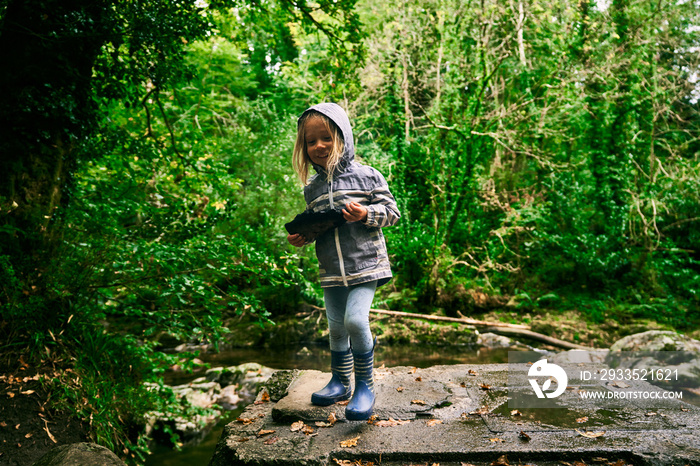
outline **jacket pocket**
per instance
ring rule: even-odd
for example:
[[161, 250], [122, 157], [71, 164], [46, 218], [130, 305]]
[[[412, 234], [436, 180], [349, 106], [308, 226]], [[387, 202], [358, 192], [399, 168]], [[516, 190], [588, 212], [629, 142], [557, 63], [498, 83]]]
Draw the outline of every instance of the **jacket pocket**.
[[369, 228], [359, 223], [347, 224], [339, 230], [340, 236], [341, 249], [343, 250], [344, 264], [346, 272], [357, 272], [374, 267], [378, 264], [379, 258], [379, 250], [377, 245], [379, 238], [379, 229], [373, 228]]

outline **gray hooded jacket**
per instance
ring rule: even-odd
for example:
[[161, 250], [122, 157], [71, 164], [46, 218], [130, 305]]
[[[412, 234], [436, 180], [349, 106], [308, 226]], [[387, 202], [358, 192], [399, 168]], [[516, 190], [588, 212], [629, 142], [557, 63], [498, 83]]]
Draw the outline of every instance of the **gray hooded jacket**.
[[341, 107], [332, 103], [322, 103], [307, 109], [304, 113], [316, 111], [330, 118], [342, 131], [344, 142], [344, 154], [329, 183], [324, 168], [314, 164], [317, 174], [312, 177], [303, 190], [308, 211], [321, 212], [333, 209], [343, 209], [348, 202], [357, 202], [368, 209], [367, 221], [347, 223], [325, 233], [316, 239], [316, 253], [319, 260], [321, 287], [350, 286], [377, 280], [379, 287], [389, 281], [392, 275], [382, 228], [396, 224], [401, 216], [384, 176], [375, 169], [354, 161], [354, 144], [351, 126], [347, 115]]

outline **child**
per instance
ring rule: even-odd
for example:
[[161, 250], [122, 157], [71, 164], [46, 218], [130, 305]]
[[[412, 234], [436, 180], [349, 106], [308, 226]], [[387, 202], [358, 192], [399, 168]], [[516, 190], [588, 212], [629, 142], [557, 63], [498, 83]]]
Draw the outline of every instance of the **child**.
[[[293, 154], [293, 165], [303, 184], [307, 211], [320, 212], [340, 208], [347, 223], [324, 233], [316, 239], [316, 252], [320, 268], [320, 281], [323, 289], [330, 334], [331, 362], [332, 379], [323, 389], [313, 394], [311, 400], [313, 404], [324, 406], [353, 397], [346, 408], [346, 418], [350, 420], [364, 420], [370, 418], [375, 402], [373, 376], [374, 342], [369, 327], [369, 312], [376, 288], [388, 282], [392, 276], [383, 234], [381, 228], [396, 224], [400, 216], [399, 210], [384, 178], [377, 170], [354, 161], [354, 145], [352, 131], [348, 117], [341, 107], [332, 103], [321, 103], [306, 110], [298, 120], [298, 132]], [[289, 243], [300, 248], [308, 241], [299, 234], [288, 235]], [[350, 384], [354, 361], [355, 390], [353, 395]], [[309, 165], [315, 169], [316, 174], [309, 179]]]

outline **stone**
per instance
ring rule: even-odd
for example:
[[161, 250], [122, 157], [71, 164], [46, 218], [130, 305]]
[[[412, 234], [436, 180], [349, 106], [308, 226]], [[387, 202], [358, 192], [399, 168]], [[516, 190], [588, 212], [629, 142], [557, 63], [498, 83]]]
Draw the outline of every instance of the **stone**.
[[[697, 431], [700, 426], [700, 408], [673, 398], [657, 408], [636, 400], [626, 402], [618, 401], [602, 410], [595, 402], [581, 403], [575, 390], [608, 390], [601, 381], [569, 380], [577, 385], [555, 400], [547, 400], [547, 407], [513, 411], [508, 405], [519, 390], [532, 390], [525, 377], [521, 382], [511, 382], [508, 364], [439, 366], [420, 369], [410, 367], [376, 368], [377, 403], [374, 411], [381, 422], [349, 421], [344, 418], [344, 406], [314, 407], [309, 403], [310, 391], [324, 385], [331, 374], [315, 371], [298, 371], [289, 383], [284, 397], [277, 402], [262, 396], [224, 429], [209, 466], [228, 466], [238, 464], [258, 464], [317, 465], [373, 463], [385, 466], [412, 464], [455, 464], [466, 463], [482, 466], [497, 464], [536, 464], [540, 466], [559, 466], [562, 461], [595, 464], [605, 458], [606, 464], [632, 464], [642, 466], [700, 465], [700, 445], [697, 440]], [[633, 389], [664, 391], [643, 381], [637, 381]], [[338, 419], [335, 423], [326, 422], [331, 413]], [[579, 368], [581, 363], [570, 363], [571, 368]], [[260, 433], [274, 431], [267, 436]]]
[[[176, 396], [185, 400], [189, 405], [209, 410], [190, 418], [171, 417], [159, 412], [153, 412], [148, 415], [146, 429], [149, 435], [157, 436], [167, 426], [179, 435], [184, 444], [194, 445], [203, 440], [222, 415], [222, 411], [235, 409], [243, 401], [251, 402], [262, 385], [270, 379], [275, 370], [256, 363], [247, 363], [237, 366], [213, 368], [207, 371], [204, 377], [200, 377], [186, 384], [171, 387]], [[159, 388], [155, 385], [150, 385], [154, 391]]]
[[623, 338], [614, 343], [610, 348], [611, 351], [683, 351], [700, 352], [700, 341], [688, 337], [684, 335], [671, 331], [651, 330], [646, 332], [630, 335]]
[[228, 385], [222, 389], [215, 401], [219, 405], [225, 410], [231, 410], [235, 409], [242, 400], [239, 396], [237, 392], [236, 386], [232, 385]]
[[190, 418], [178, 417], [171, 421], [174, 426], [174, 430], [180, 435], [180, 439], [183, 444], [191, 445], [195, 445], [201, 442], [215, 425], [220, 416], [220, 411], [214, 411], [210, 414], [198, 414]]
[[288, 389], [291, 383], [299, 376], [300, 372], [297, 368], [290, 370], [279, 370], [273, 373], [268, 380], [264, 383], [264, 387], [270, 397], [271, 401], [277, 402], [288, 395]]
[[202, 408], [209, 408], [214, 405], [221, 391], [221, 386], [215, 382], [210, 382], [206, 379], [202, 377], [195, 380], [187, 384], [171, 387], [177, 396], [186, 398], [190, 405]]
[[294, 219], [284, 225], [289, 234], [301, 234], [309, 243], [329, 230], [337, 227], [347, 222], [340, 210], [330, 210], [323, 212], [314, 212], [306, 211], [300, 214], [296, 215]]
[[477, 345], [489, 348], [508, 348], [513, 346], [513, 341], [508, 337], [491, 333], [479, 333], [477, 340]]
[[553, 363], [558, 364], [574, 364], [583, 363], [587, 364], [594, 363], [604, 363], [609, 351], [608, 349], [593, 349], [585, 350], [576, 349], [565, 351], [552, 355], [548, 360]]
[[205, 378], [209, 381], [218, 383], [223, 387], [230, 385], [239, 384], [239, 392], [247, 393], [252, 399], [258, 391], [261, 385], [266, 382], [276, 370], [256, 363], [246, 363], [237, 366], [221, 367], [209, 369], [205, 374]]
[[652, 330], [645, 332], [627, 336], [616, 342], [611, 347], [607, 362], [617, 368], [643, 371], [647, 374], [654, 373], [662, 376], [650, 376], [646, 377], [656, 385], [664, 387], [687, 387], [693, 389], [700, 389], [700, 342], [684, 335], [669, 331]]
[[33, 466], [123, 466], [126, 464], [121, 460], [110, 450], [102, 446], [92, 443], [77, 443], [73, 444], [59, 446], [53, 449], [40, 458]]

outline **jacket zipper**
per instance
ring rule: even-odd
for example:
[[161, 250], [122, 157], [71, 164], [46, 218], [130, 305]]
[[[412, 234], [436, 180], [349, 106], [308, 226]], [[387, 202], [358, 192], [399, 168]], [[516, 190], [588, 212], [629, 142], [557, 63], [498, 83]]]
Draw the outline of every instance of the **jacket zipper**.
[[[347, 288], [348, 284], [345, 272], [344, 263], [341, 249], [339, 237], [338, 228], [335, 228], [334, 233], [336, 249], [338, 255], [340, 271], [343, 281], [344, 286]], [[333, 177], [329, 182], [329, 204], [331, 209], [334, 209], [333, 190]]]

